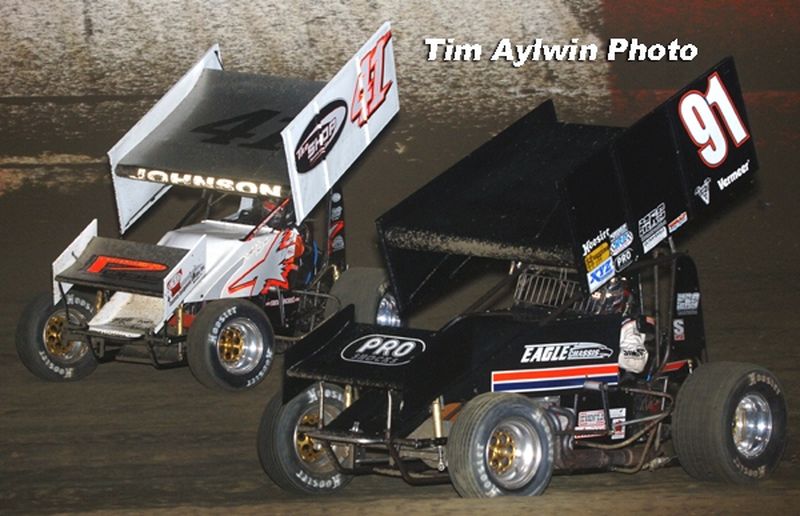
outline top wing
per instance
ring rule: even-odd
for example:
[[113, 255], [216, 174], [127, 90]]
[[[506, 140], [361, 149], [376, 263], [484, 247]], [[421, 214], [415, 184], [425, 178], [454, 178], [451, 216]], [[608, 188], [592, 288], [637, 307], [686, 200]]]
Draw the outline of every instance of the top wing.
[[557, 122], [551, 101], [540, 106], [381, 216], [376, 223], [395, 292], [403, 310], [435, 289], [464, 264], [464, 257], [481, 257], [569, 267], [579, 271], [591, 293], [689, 222], [721, 207], [753, 182], [757, 160], [733, 59], [728, 57], [627, 129]]

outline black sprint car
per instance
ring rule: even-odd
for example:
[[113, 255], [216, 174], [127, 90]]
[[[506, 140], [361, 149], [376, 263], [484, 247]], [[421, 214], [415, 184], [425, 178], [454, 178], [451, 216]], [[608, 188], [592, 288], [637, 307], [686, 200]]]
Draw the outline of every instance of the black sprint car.
[[[406, 314], [483, 261], [503, 263], [509, 274], [474, 305], [436, 331], [357, 324], [353, 305], [344, 309], [287, 351], [282, 392], [267, 405], [258, 433], [258, 453], [266, 473], [283, 489], [301, 493], [327, 493], [343, 488], [355, 474], [395, 475], [414, 485], [450, 482], [461, 496], [534, 495], [544, 492], [554, 471], [610, 470], [631, 472], [662, 467], [676, 459], [695, 478], [748, 484], [770, 475], [784, 450], [787, 411], [782, 388], [773, 374], [758, 365], [707, 361], [701, 294], [696, 267], [690, 256], [675, 250], [672, 236], [749, 189], [758, 165], [733, 59], [727, 58], [627, 129], [558, 122], [552, 102], [544, 103], [380, 217], [377, 224], [397, 306]], [[496, 307], [505, 286], [513, 293], [505, 307]]]

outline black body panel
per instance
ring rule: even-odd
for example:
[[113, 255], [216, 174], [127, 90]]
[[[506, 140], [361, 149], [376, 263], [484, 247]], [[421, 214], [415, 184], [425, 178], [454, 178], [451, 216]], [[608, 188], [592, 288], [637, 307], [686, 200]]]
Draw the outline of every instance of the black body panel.
[[[585, 380], [605, 381], [613, 385], [618, 380], [619, 316], [603, 316], [564, 320], [542, 326], [522, 314], [509, 311], [476, 313], [458, 317], [436, 333], [358, 324], [353, 323], [352, 307], [347, 307], [288, 352], [285, 361], [284, 401], [291, 399], [313, 382], [322, 381], [353, 385], [362, 389], [362, 398], [334, 423], [335, 429], [346, 430], [357, 420], [363, 430], [370, 431], [367, 422], [375, 418], [375, 432], [386, 422], [380, 415], [386, 411], [386, 390], [392, 390], [398, 403], [394, 424], [398, 435], [408, 434], [428, 416], [427, 407], [437, 396], [444, 396], [446, 402], [467, 400], [480, 393], [493, 390], [493, 372], [519, 371], [533, 377], [534, 386], [524, 382], [503, 383], [507, 392], [535, 392], [538, 397], [580, 391]], [[425, 341], [424, 352], [417, 353], [406, 363], [393, 366], [350, 362], [343, 358], [353, 343], [361, 344], [358, 338], [371, 334], [397, 335]], [[526, 356], [526, 346], [545, 345], [564, 349], [577, 343], [597, 343], [605, 352], [600, 356], [567, 357], [566, 351], [561, 356], [549, 354], [536, 362], [531, 351]], [[373, 388], [382, 393], [367, 395]], [[376, 415], [375, 406], [384, 407]], [[535, 370], [545, 370], [540, 376]]]
[[100, 289], [107, 289], [161, 297], [163, 293], [163, 280], [188, 251], [184, 249], [101, 237], [94, 237], [75, 263], [56, 277], [56, 281], [70, 283]]

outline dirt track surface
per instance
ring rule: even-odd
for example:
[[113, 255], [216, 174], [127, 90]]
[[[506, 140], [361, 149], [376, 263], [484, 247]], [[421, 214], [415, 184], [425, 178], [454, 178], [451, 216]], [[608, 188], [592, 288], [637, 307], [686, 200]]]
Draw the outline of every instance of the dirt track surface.
[[[113, 200], [102, 153], [138, 118], [176, 72], [168, 68], [157, 72], [158, 87], [127, 91], [117, 100], [83, 98], [72, 117], [63, 103], [19, 98], [12, 79], [4, 78], [0, 109], [4, 116], [0, 155], [0, 283], [0, 424], [0, 512], [166, 511], [316, 514], [324, 513], [471, 512], [514, 513], [575, 511], [605, 513], [790, 513], [800, 494], [800, 359], [798, 306], [800, 246], [796, 232], [800, 178], [796, 157], [800, 135], [796, 122], [800, 117], [797, 72], [786, 67], [788, 53], [799, 45], [797, 8], [766, 8], [756, 14], [739, 3], [724, 13], [709, 7], [690, 28], [681, 29], [685, 12], [642, 8], [611, 11], [586, 0], [565, 26], [579, 36], [592, 30], [597, 36], [649, 34], [651, 40], [689, 39], [706, 52], [698, 62], [671, 66], [619, 63], [604, 72], [603, 114], [569, 104], [573, 94], [558, 98], [559, 79], [541, 78], [557, 105], [566, 104], [570, 119], [627, 125], [726, 54], [735, 54], [760, 159], [759, 183], [754, 193], [677, 243], [698, 261], [711, 359], [754, 362], [773, 370], [781, 380], [789, 403], [789, 440], [783, 462], [771, 480], [745, 488], [695, 482], [678, 467], [630, 476], [608, 473], [556, 477], [540, 499], [460, 500], [450, 486], [411, 488], [395, 478], [359, 477], [339, 495], [324, 499], [292, 498], [278, 489], [262, 472], [255, 451], [256, 427], [265, 403], [278, 389], [278, 374], [272, 374], [256, 389], [240, 394], [216, 393], [198, 385], [187, 368], [159, 372], [150, 367], [115, 363], [103, 365], [85, 381], [67, 384], [46, 383], [27, 373], [16, 356], [13, 333], [23, 307], [35, 293], [48, 288], [50, 263], [93, 217], [100, 218], [100, 234], [116, 235]], [[373, 151], [354, 168], [346, 182], [349, 257], [354, 265], [378, 265], [373, 219], [535, 104], [524, 97], [492, 119], [463, 118], [431, 119], [422, 104], [410, 102]], [[150, 221], [134, 230], [131, 239], [153, 242], [180, 216], [188, 201], [177, 198], [155, 210]], [[426, 70], [422, 55], [409, 50], [398, 64], [399, 70]], [[419, 321], [435, 327], [446, 318], [446, 302], [421, 315]], [[426, 33], [407, 23], [405, 36], [417, 44]], [[497, 96], [511, 90], [486, 82], [489, 93]], [[403, 17], [382, 7], [368, 16]], [[47, 113], [53, 114], [64, 131], [53, 133]], [[453, 30], [456, 37], [468, 37], [471, 23]], [[495, 26], [492, 38], [514, 36]], [[461, 88], [455, 79], [444, 90]], [[9, 11], [5, 23], [13, 23], [15, 13]], [[415, 77], [414, 88], [427, 87]], [[446, 31], [439, 23], [431, 33]]]

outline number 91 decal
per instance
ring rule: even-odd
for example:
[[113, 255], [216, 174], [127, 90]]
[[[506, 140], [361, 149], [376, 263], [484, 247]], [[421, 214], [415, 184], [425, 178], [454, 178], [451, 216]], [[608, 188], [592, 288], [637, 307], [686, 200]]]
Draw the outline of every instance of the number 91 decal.
[[719, 75], [716, 71], [708, 79], [706, 92], [691, 90], [685, 93], [679, 102], [678, 107], [679, 116], [689, 136], [698, 148], [698, 154], [705, 165], [710, 168], [715, 168], [721, 165], [726, 160], [728, 152], [728, 136], [737, 148], [748, 140], [750, 136]]

